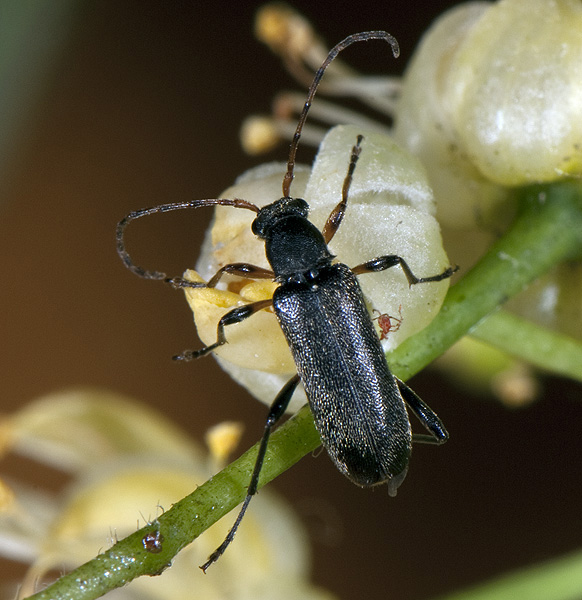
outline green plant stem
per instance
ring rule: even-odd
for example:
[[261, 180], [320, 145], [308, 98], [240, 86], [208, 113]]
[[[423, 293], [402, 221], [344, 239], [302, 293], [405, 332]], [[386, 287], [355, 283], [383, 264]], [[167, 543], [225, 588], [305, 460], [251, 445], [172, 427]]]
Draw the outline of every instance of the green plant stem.
[[438, 600], [580, 600], [582, 593], [582, 551], [558, 559], [516, 571], [480, 585], [444, 596]]
[[[56, 582], [30, 598], [48, 600], [85, 600], [97, 598], [141, 575], [159, 575], [170, 565], [173, 558], [179, 551], [240, 503], [245, 496], [258, 447], [255, 445], [227, 467], [180, 501], [149, 525], [118, 542], [113, 547], [61, 578]], [[319, 446], [321, 442], [308, 408], [304, 407], [271, 435], [268, 451], [259, 483], [261, 487]], [[145, 551], [143, 537], [153, 533], [162, 535], [161, 551], [154, 553]]]
[[505, 302], [554, 265], [580, 256], [582, 245], [582, 185], [570, 182], [551, 186], [538, 186], [523, 190], [523, 209], [513, 225], [488, 251], [482, 258], [461, 280], [451, 287], [439, 313], [427, 328], [406, 340], [387, 357], [395, 373], [406, 380], [432, 361], [462, 337], [473, 330], [485, 317], [497, 310]]
[[515, 315], [505, 311], [499, 311], [488, 317], [472, 330], [471, 336], [526, 361], [532, 365], [555, 374], [582, 381], [582, 343], [568, 336], [543, 328]]
[[[564, 184], [528, 191], [524, 209], [514, 225], [467, 275], [450, 289], [440, 313], [427, 328], [405, 342], [390, 355], [390, 363], [398, 376], [405, 380], [425, 366], [473, 328], [477, 323], [554, 264], [578, 255], [582, 247], [582, 191], [579, 185]], [[142, 575], [159, 575], [169, 566], [175, 554], [243, 500], [258, 448], [254, 446], [242, 456], [174, 506], [153, 523], [117, 543], [110, 549], [30, 598], [37, 600], [93, 599]], [[270, 481], [320, 445], [309, 409], [305, 407], [272, 434], [260, 480], [260, 486]], [[147, 552], [142, 542], [144, 535], [159, 532], [164, 537], [160, 553]]]

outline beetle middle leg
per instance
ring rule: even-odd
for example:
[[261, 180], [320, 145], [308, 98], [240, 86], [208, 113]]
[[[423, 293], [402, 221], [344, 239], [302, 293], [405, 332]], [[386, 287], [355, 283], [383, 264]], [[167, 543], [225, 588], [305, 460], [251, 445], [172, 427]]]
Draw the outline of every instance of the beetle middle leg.
[[206, 355], [227, 342], [224, 331], [225, 327], [228, 325], [239, 323], [248, 318], [258, 311], [272, 305], [272, 298], [251, 303], [234, 309], [228, 312], [219, 320], [217, 328], [217, 340], [215, 343], [196, 351], [187, 350], [180, 354], [173, 357], [174, 360], [190, 361]]
[[443, 444], [448, 440], [449, 434], [441, 421], [434, 411], [411, 389], [403, 382], [399, 379], [395, 377], [401, 395], [407, 405], [417, 417], [424, 427], [429, 431], [430, 435], [422, 434], [413, 434], [413, 441], [419, 443], [425, 443], [437, 445]]
[[419, 278], [414, 274], [404, 259], [397, 255], [384, 255], [386, 256], [377, 257], [366, 262], [356, 266], [351, 269], [353, 273], [357, 275], [374, 272], [379, 272], [390, 268], [399, 265], [404, 273], [410, 286], [415, 284], [440, 281], [451, 277], [458, 269], [458, 267], [449, 267], [439, 274], [432, 276]]
[[233, 540], [250, 502], [253, 496], [257, 491], [259, 481], [259, 477], [263, 464], [271, 431], [274, 426], [283, 415], [300, 380], [299, 375], [295, 375], [288, 381], [278, 394], [269, 410], [265, 424], [263, 436], [261, 440], [254, 467], [250, 482], [247, 490], [247, 494], [235, 522], [222, 543], [209, 557], [208, 559], [200, 568], [205, 572], [210, 565], [219, 559], [229, 545]]

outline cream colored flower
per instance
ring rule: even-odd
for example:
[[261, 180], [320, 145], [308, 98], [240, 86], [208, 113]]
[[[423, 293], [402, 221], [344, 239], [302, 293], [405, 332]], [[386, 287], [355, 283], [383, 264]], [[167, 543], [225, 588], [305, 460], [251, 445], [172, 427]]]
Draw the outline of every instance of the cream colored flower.
[[439, 220], [449, 225], [465, 226], [474, 218], [500, 223], [498, 214], [490, 214], [504, 198], [506, 187], [539, 182], [548, 182], [582, 174], [582, 8], [576, 0], [503, 0], [497, 3], [471, 2], [459, 5], [440, 17], [424, 36], [404, 76], [401, 98], [397, 110], [395, 138], [423, 160], [439, 203]]

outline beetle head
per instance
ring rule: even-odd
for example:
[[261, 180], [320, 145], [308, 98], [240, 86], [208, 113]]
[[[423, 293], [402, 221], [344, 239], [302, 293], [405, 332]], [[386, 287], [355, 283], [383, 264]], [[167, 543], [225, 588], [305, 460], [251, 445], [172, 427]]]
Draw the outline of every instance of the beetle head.
[[262, 208], [261, 208], [251, 227], [253, 233], [262, 239], [266, 238], [268, 230], [278, 221], [283, 218], [292, 215], [301, 217], [307, 219], [309, 212], [309, 206], [306, 201], [300, 198], [284, 197]]

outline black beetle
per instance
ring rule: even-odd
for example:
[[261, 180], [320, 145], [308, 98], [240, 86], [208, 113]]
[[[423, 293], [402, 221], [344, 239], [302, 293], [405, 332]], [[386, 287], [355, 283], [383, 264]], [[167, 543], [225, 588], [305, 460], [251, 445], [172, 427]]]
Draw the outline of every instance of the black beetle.
[[[298, 371], [281, 390], [270, 408], [247, 495], [237, 518], [225, 540], [201, 568], [205, 570], [220, 557], [232, 540], [256, 489], [271, 430], [284, 412], [298, 383], [303, 383], [318, 432], [328, 453], [340, 471], [354, 483], [364, 487], [387, 483], [390, 495], [395, 495], [407, 472], [413, 441], [440, 444], [448, 440], [448, 433], [437, 416], [408, 386], [391, 374], [356, 276], [363, 273], [376, 272], [400, 265], [410, 285], [443, 280], [451, 276], [455, 269], [449, 268], [437, 275], [417, 278], [403, 259], [395, 254], [378, 257], [352, 268], [335, 262], [327, 246], [340, 225], [346, 210], [352, 177], [361, 151], [363, 138], [359, 136], [353, 148], [340, 202], [332, 211], [321, 232], [308, 220], [309, 206], [304, 199], [290, 197], [297, 146], [308, 111], [324, 71], [340, 51], [355, 42], [377, 39], [388, 41], [396, 58], [399, 53], [398, 43], [390, 34], [380, 30], [350, 35], [332, 49], [314, 77], [291, 145], [283, 187], [283, 197], [262, 209], [243, 199], [208, 199], [162, 205], [133, 212], [123, 219], [117, 226], [117, 250], [126, 266], [140, 277], [163, 280], [177, 288], [215, 286], [225, 272], [250, 279], [269, 278], [279, 283], [272, 298], [232, 309], [219, 320], [216, 343], [196, 351], [187, 351], [174, 358], [187, 361], [205, 355], [226, 342], [225, 327], [242, 321], [258, 311], [272, 306], [292, 352]], [[251, 231], [265, 242], [266, 255], [272, 270], [245, 263], [224, 265], [206, 285], [143, 269], [134, 264], [125, 248], [123, 231], [130, 221], [154, 213], [214, 205], [225, 205], [257, 212]], [[415, 413], [430, 435], [412, 435], [406, 405]]]

